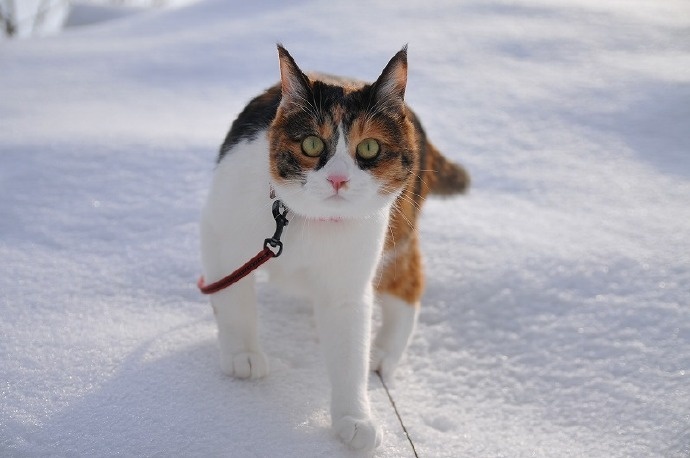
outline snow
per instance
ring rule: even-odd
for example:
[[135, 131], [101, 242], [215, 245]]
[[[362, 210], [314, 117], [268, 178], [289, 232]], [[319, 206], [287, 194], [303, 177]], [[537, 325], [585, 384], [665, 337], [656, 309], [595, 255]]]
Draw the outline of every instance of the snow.
[[0, 0], [0, 35], [0, 40], [6, 39], [6, 23], [10, 22], [13, 29], [13, 38], [24, 38], [34, 35], [42, 36], [52, 34], [62, 29], [69, 11], [69, 1], [63, 0]]
[[[172, 10], [151, 11], [64, 32], [61, 36], [0, 42], [0, 456], [352, 456], [328, 431], [328, 383], [309, 308], [262, 283], [260, 287], [262, 336], [273, 370], [267, 379], [255, 382], [233, 381], [219, 372], [212, 312], [194, 284], [199, 271], [197, 222], [218, 147], [232, 119], [252, 96], [279, 78], [275, 42], [283, 42], [303, 68], [374, 79], [391, 56], [409, 42], [410, 73], [407, 97], [440, 150], [469, 167], [474, 186], [466, 198], [427, 201], [421, 226], [428, 282], [418, 329], [391, 391], [420, 457], [463, 456], [688, 456], [690, 452], [690, 215], [690, 7], [682, 0], [660, 2], [565, 0], [399, 2], [234, 2], [211, 0]], [[377, 457], [413, 456], [378, 379], [370, 382], [373, 407], [386, 435]]]

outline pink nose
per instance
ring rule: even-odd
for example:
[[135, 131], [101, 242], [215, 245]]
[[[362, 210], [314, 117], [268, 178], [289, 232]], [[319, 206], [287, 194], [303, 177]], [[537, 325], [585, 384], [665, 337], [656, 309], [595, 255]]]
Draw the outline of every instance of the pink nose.
[[348, 183], [349, 180], [347, 176], [341, 175], [330, 175], [327, 179], [331, 184], [335, 191], [337, 192]]

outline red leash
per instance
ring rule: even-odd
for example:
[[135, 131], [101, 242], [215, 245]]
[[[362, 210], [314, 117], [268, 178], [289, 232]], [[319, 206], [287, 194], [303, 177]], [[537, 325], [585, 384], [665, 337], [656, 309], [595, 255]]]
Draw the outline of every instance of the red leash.
[[266, 247], [254, 257], [231, 274], [215, 282], [208, 285], [205, 284], [203, 276], [199, 278], [197, 285], [201, 293], [206, 294], [213, 294], [230, 286], [240, 280], [259, 267], [271, 258], [276, 256], [273, 251]]
[[[265, 239], [263, 249], [246, 263], [229, 275], [213, 283], [206, 285], [203, 276], [199, 278], [197, 285], [201, 293], [206, 294], [213, 294], [222, 290], [237, 282], [272, 258], [280, 256], [283, 249], [283, 245], [280, 239], [283, 229], [288, 223], [286, 216], [288, 212], [287, 208], [280, 200], [276, 200], [273, 204], [272, 212], [276, 223], [276, 229], [274, 235], [270, 238]], [[269, 247], [276, 249], [275, 251]]]

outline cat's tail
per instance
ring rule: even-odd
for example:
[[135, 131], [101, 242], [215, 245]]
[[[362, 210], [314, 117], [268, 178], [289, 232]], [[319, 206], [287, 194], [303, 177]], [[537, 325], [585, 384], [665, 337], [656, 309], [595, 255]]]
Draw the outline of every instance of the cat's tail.
[[439, 196], [448, 196], [465, 192], [470, 184], [470, 177], [465, 168], [449, 160], [428, 141], [426, 143], [425, 160], [422, 166], [422, 172], [423, 180], [428, 189], [431, 194]]

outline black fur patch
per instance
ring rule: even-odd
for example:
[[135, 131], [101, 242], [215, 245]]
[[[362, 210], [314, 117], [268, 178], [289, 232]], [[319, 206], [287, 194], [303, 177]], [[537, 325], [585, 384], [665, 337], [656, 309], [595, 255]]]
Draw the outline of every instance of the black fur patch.
[[278, 173], [280, 177], [286, 180], [303, 180], [302, 167], [297, 159], [293, 155], [290, 151], [282, 151], [275, 155], [275, 162]]
[[308, 136], [317, 134], [313, 127], [313, 116], [309, 113], [300, 110], [285, 116], [281, 126], [286, 135], [292, 140], [296, 142], [299, 142]]
[[405, 152], [401, 153], [400, 157], [401, 163], [406, 169], [412, 169], [413, 165], [413, 158], [412, 160], [411, 155], [409, 152], [405, 151]]
[[268, 128], [275, 117], [279, 105], [281, 100], [281, 89], [279, 85], [276, 85], [267, 90], [262, 94], [251, 101], [232, 124], [230, 130], [221, 146], [217, 162], [221, 161], [227, 152], [240, 142], [244, 140], [255, 140], [259, 132]]
[[342, 87], [330, 85], [319, 81], [314, 81], [311, 91], [313, 96], [312, 104], [316, 112], [320, 117], [317, 121], [322, 122], [326, 120], [320, 116], [327, 114], [333, 106], [343, 101], [344, 97], [344, 91]]

